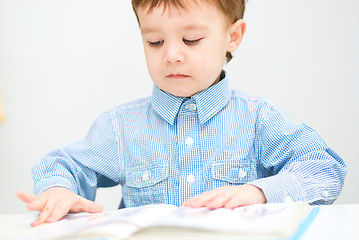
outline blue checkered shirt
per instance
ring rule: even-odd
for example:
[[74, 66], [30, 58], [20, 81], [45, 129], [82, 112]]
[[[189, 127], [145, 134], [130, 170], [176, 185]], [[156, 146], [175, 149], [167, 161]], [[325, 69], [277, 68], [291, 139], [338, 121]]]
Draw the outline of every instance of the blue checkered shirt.
[[249, 96], [228, 88], [228, 80], [226, 75], [219, 83], [189, 98], [179, 98], [165, 92], [154, 86], [152, 96], [122, 105], [100, 115], [91, 128], [87, 136], [82, 140], [47, 154], [32, 170], [35, 186], [34, 192], [37, 194], [51, 187], [58, 186], [65, 187], [90, 200], [94, 200], [97, 187], [108, 187], [120, 184], [122, 188], [123, 203], [127, 207], [131, 207], [149, 204], [167, 203], [179, 206], [190, 197], [223, 186], [231, 185], [252, 184], [263, 190], [268, 202], [282, 202], [289, 197], [294, 201], [304, 201], [313, 204], [330, 204], [337, 198], [342, 189], [346, 172], [346, 165], [338, 155], [325, 144], [315, 131], [306, 125], [294, 125], [290, 118], [277, 106], [263, 99]]

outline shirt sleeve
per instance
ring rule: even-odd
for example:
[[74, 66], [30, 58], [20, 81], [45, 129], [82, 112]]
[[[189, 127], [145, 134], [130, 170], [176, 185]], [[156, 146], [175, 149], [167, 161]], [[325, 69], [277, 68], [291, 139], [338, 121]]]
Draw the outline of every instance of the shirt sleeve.
[[263, 190], [268, 202], [282, 202], [288, 199], [292, 201], [303, 201], [313, 204], [330, 204], [336, 200], [342, 190], [347, 168], [341, 157], [328, 147], [316, 132], [305, 124], [298, 125], [296, 126], [284, 112], [276, 106], [271, 106], [263, 110], [261, 120], [257, 129], [257, 144], [258, 148], [257, 155], [259, 160], [257, 166], [259, 170], [265, 177], [249, 183]]
[[73, 144], [69, 145], [62, 149], [58, 149], [50, 152], [36, 165], [32, 168], [32, 173], [35, 185], [33, 193], [38, 194], [52, 187], [64, 187], [90, 200], [95, 200], [96, 192], [97, 187], [106, 187], [118, 185], [120, 176], [120, 166], [118, 154], [118, 140], [117, 131], [115, 131], [115, 122], [111, 112], [107, 112], [100, 115], [96, 120], [90, 129], [88, 135], [82, 140]]

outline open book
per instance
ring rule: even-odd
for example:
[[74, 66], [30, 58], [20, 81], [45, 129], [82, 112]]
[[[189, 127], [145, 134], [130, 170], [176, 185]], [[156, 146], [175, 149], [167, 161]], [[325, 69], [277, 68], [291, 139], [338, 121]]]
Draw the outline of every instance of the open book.
[[304, 203], [292, 203], [290, 204], [263, 204], [253, 205], [231, 209], [222, 209], [211, 210], [204, 208], [196, 208], [178, 207], [171, 205], [162, 204], [156, 205], [150, 205], [95, 214], [83, 213], [66, 215], [61, 221], [54, 223], [41, 225], [31, 229], [17, 238], [16, 239], [26, 240], [33, 239], [39, 240], [44, 239], [207, 239], [297, 239], [300, 234], [304, 231], [320, 208], [314, 208]]

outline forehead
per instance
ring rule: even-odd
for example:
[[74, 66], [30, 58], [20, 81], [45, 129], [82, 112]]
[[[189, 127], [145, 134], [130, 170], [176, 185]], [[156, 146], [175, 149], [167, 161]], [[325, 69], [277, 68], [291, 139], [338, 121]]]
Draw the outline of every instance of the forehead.
[[200, 7], [200, 4], [207, 4], [211, 1], [207, 0], [142, 0], [136, 1], [132, 1], [136, 3], [134, 5], [137, 11], [139, 9], [144, 9], [148, 11], [149, 14], [153, 9], [161, 7], [165, 10], [170, 7], [173, 8], [181, 9], [185, 9], [196, 6], [196, 7]]
[[226, 24], [226, 18], [222, 12], [218, 8], [212, 4], [206, 1], [181, 1], [186, 4], [181, 6], [180, 5], [162, 4], [151, 8], [151, 6], [147, 6], [137, 9], [137, 13], [140, 26], [142, 31], [147, 29], [147, 26], [160, 25], [184, 25], [192, 23], [192, 25], [196, 24], [200, 24], [204, 26], [209, 26], [215, 23], [222, 23]]

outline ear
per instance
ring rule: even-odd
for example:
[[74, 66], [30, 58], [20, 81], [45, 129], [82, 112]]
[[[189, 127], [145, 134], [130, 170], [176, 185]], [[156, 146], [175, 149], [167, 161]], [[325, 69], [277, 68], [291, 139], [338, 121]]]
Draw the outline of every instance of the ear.
[[229, 30], [230, 36], [229, 44], [228, 45], [227, 50], [228, 52], [232, 52], [236, 50], [239, 46], [243, 38], [246, 28], [246, 24], [244, 20], [243, 19], [239, 19], [231, 25]]

